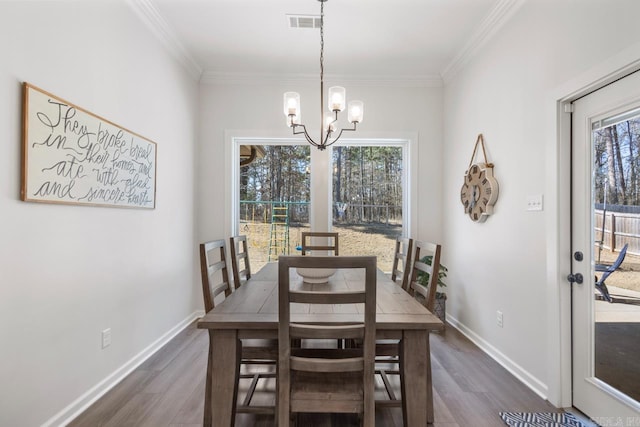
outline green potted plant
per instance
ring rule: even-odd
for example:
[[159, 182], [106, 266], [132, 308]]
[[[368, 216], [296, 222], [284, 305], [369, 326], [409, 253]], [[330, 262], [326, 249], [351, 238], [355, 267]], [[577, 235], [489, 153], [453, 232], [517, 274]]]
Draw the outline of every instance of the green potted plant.
[[[447, 286], [443, 279], [447, 277], [448, 268], [441, 263], [438, 272], [438, 279], [434, 307], [434, 313], [444, 324], [446, 315], [446, 294], [443, 288]], [[425, 272], [418, 272], [418, 283], [426, 287], [429, 284], [430, 274]], [[427, 255], [421, 258], [421, 261], [431, 266], [433, 257], [432, 255]]]

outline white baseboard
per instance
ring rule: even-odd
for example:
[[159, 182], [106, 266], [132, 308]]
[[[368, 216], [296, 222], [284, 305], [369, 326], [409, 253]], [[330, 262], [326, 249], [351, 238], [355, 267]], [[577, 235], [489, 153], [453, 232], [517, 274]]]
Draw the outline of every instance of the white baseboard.
[[488, 355], [528, 387], [535, 393], [542, 398], [547, 400], [548, 392], [548, 386], [531, 374], [505, 355], [492, 345], [455, 318], [447, 314], [446, 317], [448, 324], [458, 330]]
[[196, 319], [204, 315], [204, 311], [200, 310], [194, 312], [163, 335], [123, 365], [85, 393], [42, 425], [42, 427], [59, 426], [65, 426], [79, 415], [121, 381], [135, 369], [166, 344]]
[[[69, 423], [121, 381], [196, 319], [204, 316], [204, 311], [200, 310], [194, 312], [163, 335], [103, 380], [85, 393], [42, 425], [41, 427], [64, 426]], [[482, 350], [542, 398], [546, 400], [548, 392], [546, 385], [510, 359], [497, 349], [451, 315], [447, 314], [446, 317], [448, 324], [458, 330]]]

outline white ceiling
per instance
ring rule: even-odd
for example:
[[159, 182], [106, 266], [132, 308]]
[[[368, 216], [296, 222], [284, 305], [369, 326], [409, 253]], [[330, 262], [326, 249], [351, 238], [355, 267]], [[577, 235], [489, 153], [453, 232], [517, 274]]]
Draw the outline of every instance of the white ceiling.
[[[445, 74], [469, 51], [509, 16], [509, 12], [520, 0], [330, 0], [325, 3], [325, 74], [358, 78], [439, 78]], [[204, 76], [252, 75], [289, 77], [319, 73], [320, 38], [318, 29], [289, 29], [286, 14], [319, 15], [321, 2], [314, 0], [133, 0], [135, 7], [147, 9], [144, 13], [164, 39]]]

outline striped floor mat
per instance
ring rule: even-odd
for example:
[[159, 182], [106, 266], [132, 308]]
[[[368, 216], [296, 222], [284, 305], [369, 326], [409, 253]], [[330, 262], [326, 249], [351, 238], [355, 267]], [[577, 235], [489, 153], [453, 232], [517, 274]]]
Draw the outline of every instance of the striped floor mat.
[[500, 415], [502, 419], [508, 426], [515, 427], [584, 427], [586, 426], [570, 413], [525, 413], [501, 412]]

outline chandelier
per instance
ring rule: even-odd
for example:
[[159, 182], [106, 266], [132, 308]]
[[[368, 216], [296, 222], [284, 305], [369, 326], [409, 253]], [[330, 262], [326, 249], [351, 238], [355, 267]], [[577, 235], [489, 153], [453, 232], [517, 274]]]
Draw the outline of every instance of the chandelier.
[[321, 118], [319, 143], [310, 137], [305, 126], [301, 121], [300, 95], [296, 92], [286, 92], [284, 95], [284, 113], [287, 118], [287, 125], [291, 127], [294, 135], [303, 134], [310, 145], [322, 150], [338, 141], [344, 131], [355, 131], [358, 123], [361, 123], [363, 118], [363, 102], [355, 100], [348, 103], [348, 121], [354, 126], [351, 128], [346, 128], [340, 129], [336, 136], [332, 137], [336, 131], [337, 127], [338, 113], [344, 110], [346, 101], [346, 91], [344, 87], [336, 86], [329, 88], [328, 93], [328, 105], [329, 111], [324, 117], [322, 113], [324, 106], [324, 4], [327, 0], [317, 0], [321, 3], [320, 28], [320, 106]]

